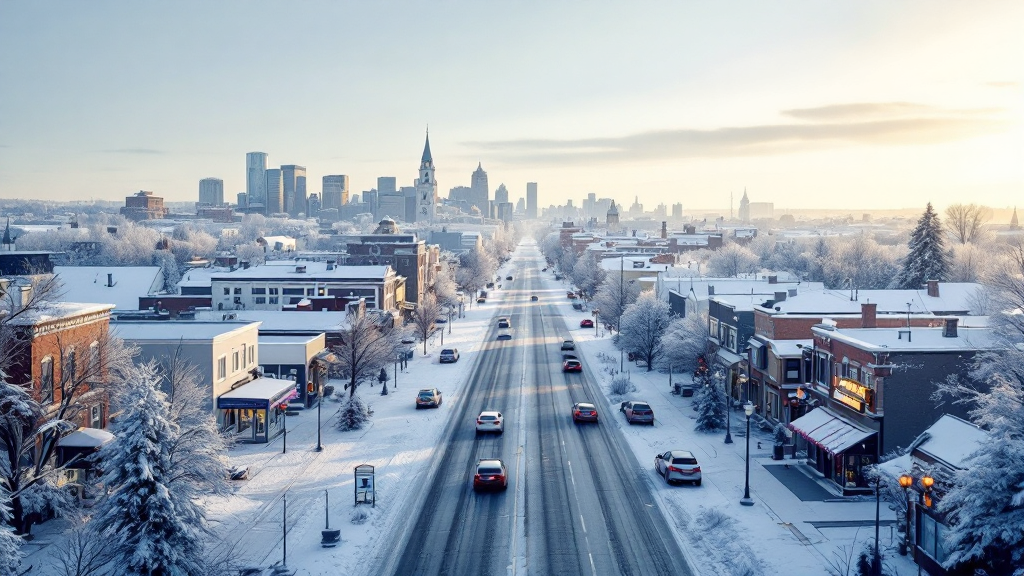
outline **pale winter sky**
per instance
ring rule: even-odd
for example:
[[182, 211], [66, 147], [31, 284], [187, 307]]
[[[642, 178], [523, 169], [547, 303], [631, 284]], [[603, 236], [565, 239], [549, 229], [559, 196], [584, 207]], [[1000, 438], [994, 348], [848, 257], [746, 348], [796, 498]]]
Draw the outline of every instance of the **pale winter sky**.
[[538, 181], [541, 206], [594, 194], [630, 203], [637, 194], [647, 208], [681, 201], [684, 208], [728, 210], [730, 192], [785, 208], [899, 208], [972, 201], [1002, 208], [1024, 202], [1024, 1], [668, 2], [545, 0], [506, 2], [473, 0], [130, 2], [93, 1], [0, 2], [0, 197], [116, 200], [144, 188], [173, 201], [195, 200], [201, 177], [221, 177], [228, 197], [244, 189], [246, 151], [267, 151], [271, 166], [294, 163], [307, 166], [310, 192], [319, 192], [322, 174], [348, 173], [353, 193], [374, 187], [378, 175], [396, 176], [402, 185], [415, 177], [428, 123], [441, 195], [468, 181], [479, 160], [493, 189], [505, 182], [513, 200], [525, 195], [525, 182]]

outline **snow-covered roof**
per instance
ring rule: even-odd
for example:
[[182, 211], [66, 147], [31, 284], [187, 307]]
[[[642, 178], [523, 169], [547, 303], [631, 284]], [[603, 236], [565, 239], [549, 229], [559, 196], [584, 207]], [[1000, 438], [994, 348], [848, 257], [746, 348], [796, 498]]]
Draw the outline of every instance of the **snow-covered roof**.
[[68, 302], [40, 302], [35, 308], [26, 311], [8, 321], [9, 324], [19, 326], [30, 326], [71, 317], [105, 312], [109, 313], [113, 308], [112, 304], [103, 304]]
[[283, 394], [295, 389], [295, 381], [265, 377], [261, 377], [220, 395], [217, 399], [247, 399], [271, 401], [279, 398]]
[[876, 433], [844, 418], [824, 407], [820, 407], [812, 410], [803, 416], [791, 422], [789, 426], [804, 437], [830, 452], [834, 454], [842, 453], [845, 449], [858, 443]]
[[920, 453], [955, 469], [964, 469], [968, 467], [965, 462], [969, 456], [979, 449], [984, 443], [992, 441], [984, 430], [968, 422], [948, 414], [943, 416], [920, 435], [913, 445], [912, 454]]
[[780, 280], [775, 283], [769, 282], [767, 278], [761, 279], [727, 278], [662, 277], [662, 282], [665, 287], [682, 295], [692, 295], [698, 300], [706, 300], [713, 290], [714, 295], [754, 294], [773, 297], [776, 292], [788, 292], [792, 289], [796, 289], [801, 294], [810, 291], [823, 291], [823, 283], [817, 282], [788, 282]]
[[801, 356], [804, 348], [811, 348], [813, 344], [813, 340], [809, 339], [795, 340], [777, 340], [773, 339], [768, 341], [769, 346], [773, 349], [778, 357]]
[[62, 447], [87, 448], [98, 448], [114, 440], [115, 436], [111, 433], [101, 429], [93, 428], [82, 428], [65, 436], [58, 441], [58, 445]]
[[885, 328], [838, 328], [831, 330], [817, 326], [811, 329], [815, 335], [830, 338], [835, 341], [844, 342], [866, 351], [875, 352], [935, 352], [989, 350], [997, 348], [998, 344], [993, 331], [988, 328], [969, 328], [959, 327], [956, 336], [949, 337], [943, 336], [944, 328], [919, 327]]
[[307, 345], [319, 339], [323, 334], [315, 335], [266, 335], [258, 337], [260, 346], [267, 345], [289, 345], [298, 344]]
[[391, 268], [386, 265], [332, 265], [329, 271], [327, 262], [300, 261], [283, 261], [281, 262], [271, 262], [263, 265], [237, 269], [233, 271], [222, 271], [215, 273], [211, 276], [211, 281], [260, 280], [264, 279], [286, 281], [291, 280], [308, 282], [315, 281], [342, 280], [357, 280], [380, 281], [386, 277]]
[[860, 313], [862, 303], [873, 303], [877, 305], [876, 314], [907, 314], [910, 303], [909, 314], [944, 314], [962, 312], [969, 312], [972, 308], [972, 302], [983, 286], [975, 283], [939, 283], [939, 297], [928, 296], [927, 289], [915, 290], [829, 290], [811, 291], [803, 289], [797, 295], [775, 303], [772, 307], [776, 313], [793, 314], [805, 314]]
[[203, 310], [196, 313], [196, 321], [220, 322], [228, 315], [233, 315], [236, 321], [260, 322], [260, 332], [281, 332], [285, 331], [304, 332], [326, 332], [337, 331], [348, 326], [348, 313], [343, 311], [252, 311], [244, 310], [227, 312]]
[[211, 267], [209, 268], [193, 268], [186, 271], [177, 285], [179, 288], [184, 287], [211, 287], [213, 275], [224, 272], [228, 272], [229, 268], [217, 267]]
[[765, 302], [766, 295], [754, 294], [755, 295], [745, 294], [721, 295], [717, 294], [709, 297], [710, 300], [721, 303], [727, 304], [732, 307], [735, 311], [753, 311], [756, 306], [759, 306]]
[[259, 322], [234, 321], [222, 322], [210, 322], [187, 320], [164, 320], [162, 321], [123, 321], [111, 323], [112, 333], [116, 336], [127, 341], [142, 342], [177, 341], [209, 341], [258, 326]]
[[163, 279], [160, 266], [54, 266], [54, 273], [63, 282], [64, 293], [60, 300], [67, 301], [78, 301], [108, 303], [112, 304], [119, 310], [137, 310], [139, 305], [139, 297], [156, 293], [163, 287]]
[[622, 258], [616, 257], [602, 259], [600, 263], [602, 268], [606, 271], [612, 271], [617, 272], [621, 270], [625, 272], [635, 271], [654, 272], [663, 272], [673, 267], [669, 264], [650, 263], [651, 256], [626, 256]]

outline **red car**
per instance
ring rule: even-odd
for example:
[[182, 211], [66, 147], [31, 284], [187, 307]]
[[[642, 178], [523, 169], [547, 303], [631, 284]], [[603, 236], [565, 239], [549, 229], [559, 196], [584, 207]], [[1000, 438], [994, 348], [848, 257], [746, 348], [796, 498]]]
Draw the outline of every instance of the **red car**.
[[572, 359], [568, 359], [563, 361], [563, 372], [582, 372], [582, 363], [578, 360]]
[[567, 298], [571, 300], [573, 300], [577, 299], [577, 294], [573, 292], [569, 291], [567, 293]]
[[583, 328], [590, 328], [594, 327], [594, 323], [593, 320], [589, 319], [584, 319], [580, 321], [580, 327]]
[[572, 416], [574, 422], [579, 422], [583, 421], [596, 422], [598, 421], [598, 413], [596, 408], [593, 404], [587, 403], [577, 403], [573, 405]]
[[506, 467], [500, 459], [481, 459], [478, 462], [473, 479], [473, 490], [492, 489], [498, 489], [503, 490], [507, 489], [508, 484], [507, 471]]

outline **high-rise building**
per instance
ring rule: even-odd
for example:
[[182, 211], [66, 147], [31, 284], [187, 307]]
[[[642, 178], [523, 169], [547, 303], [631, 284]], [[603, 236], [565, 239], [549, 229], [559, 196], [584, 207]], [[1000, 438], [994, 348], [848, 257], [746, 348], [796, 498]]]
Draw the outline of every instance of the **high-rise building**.
[[365, 205], [365, 210], [373, 214], [375, 218], [377, 217], [378, 203], [378, 191], [374, 189], [362, 192], [362, 200]]
[[529, 219], [534, 219], [538, 217], [537, 190], [537, 182], [527, 182], [526, 203], [526, 217]]
[[267, 169], [265, 172], [265, 181], [266, 199], [265, 206], [267, 215], [275, 214], [284, 212], [283, 180], [282, 169]]
[[248, 205], [248, 196], [246, 192], [240, 192], [236, 194], [237, 206], [238, 211], [242, 211], [246, 209]]
[[435, 169], [429, 143], [429, 133], [427, 133], [416, 185], [417, 205], [414, 218], [409, 220], [431, 222], [436, 218], [437, 197], [437, 183], [435, 177]]
[[681, 219], [683, 215], [682, 203], [674, 203], [672, 206], [672, 217]]
[[395, 177], [387, 176], [377, 177], [377, 190], [379, 195], [392, 195], [397, 193], [397, 180]]
[[488, 177], [486, 172], [482, 170], [482, 164], [478, 162], [478, 168], [472, 173], [471, 180], [471, 187], [473, 191], [473, 197], [472, 204], [479, 209], [481, 214], [487, 216], [490, 212], [490, 203]]
[[292, 165], [281, 165], [283, 184], [284, 211], [288, 212], [291, 216], [295, 217], [306, 212], [307, 208], [306, 195], [307, 197], [306, 180], [306, 168], [302, 166]]
[[208, 204], [216, 206], [221, 206], [224, 202], [224, 188], [222, 179], [210, 177], [200, 180], [199, 185], [199, 203]]
[[262, 152], [251, 152], [246, 154], [246, 166], [247, 170], [246, 181], [246, 192], [249, 205], [254, 207], [258, 211], [264, 211], [266, 204], [266, 175], [268, 155]]
[[319, 195], [315, 193], [308, 195], [306, 205], [306, 213], [308, 217], [315, 217], [319, 213], [321, 205]]
[[502, 204], [508, 204], [508, 190], [502, 182], [496, 190], [494, 194], [494, 200], [492, 203], [491, 217], [493, 218], [504, 219], [499, 216], [497, 207]]
[[340, 209], [341, 206], [348, 203], [349, 187], [349, 179], [347, 175], [327, 175], [322, 177], [322, 185], [321, 204], [323, 209]]

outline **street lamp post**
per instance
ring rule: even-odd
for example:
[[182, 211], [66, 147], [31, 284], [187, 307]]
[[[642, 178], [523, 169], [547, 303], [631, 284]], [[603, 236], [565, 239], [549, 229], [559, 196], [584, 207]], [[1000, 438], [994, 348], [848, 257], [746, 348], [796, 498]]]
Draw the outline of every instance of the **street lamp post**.
[[453, 308], [450, 306], [447, 307], [448, 325], [448, 333], [451, 334], [451, 326], [453, 314]]
[[749, 471], [750, 473], [750, 418], [754, 410], [754, 405], [748, 401], [744, 406], [744, 410], [746, 418], [746, 460], [745, 483], [744, 495], [740, 502], [744, 506], [752, 506], [754, 503], [750, 496]]
[[914, 480], [913, 477], [907, 474], [904, 474], [899, 477], [899, 485], [903, 490], [907, 502], [905, 524], [905, 538], [899, 550], [900, 555], [906, 555], [910, 549], [910, 534], [911, 512], [911, 503], [909, 495], [909, 489], [912, 485]]
[[[724, 442], [726, 444], [732, 444], [733, 440], [731, 436], [731, 404], [732, 400], [731, 393], [731, 378], [728, 378], [729, 384], [729, 389], [726, 393], [726, 402], [727, 424], [727, 430]], [[726, 381], [723, 381], [723, 389], [725, 386]], [[749, 416], [748, 421], [749, 423]]]
[[321, 441], [321, 417], [322, 395], [323, 386], [321, 381], [318, 377], [317, 402], [317, 414], [318, 418], [317, 433], [317, 442], [316, 451], [319, 452], [323, 450], [323, 447]]

